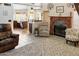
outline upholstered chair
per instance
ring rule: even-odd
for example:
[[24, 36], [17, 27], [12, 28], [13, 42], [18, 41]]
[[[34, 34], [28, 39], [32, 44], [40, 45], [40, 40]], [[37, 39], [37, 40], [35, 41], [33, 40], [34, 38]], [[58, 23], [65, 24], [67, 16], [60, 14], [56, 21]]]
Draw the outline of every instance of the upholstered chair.
[[74, 44], [74, 46], [78, 45], [79, 39], [79, 30], [77, 29], [70, 28], [66, 29], [66, 34], [65, 39], [66, 37], [66, 43], [68, 44], [70, 42]]

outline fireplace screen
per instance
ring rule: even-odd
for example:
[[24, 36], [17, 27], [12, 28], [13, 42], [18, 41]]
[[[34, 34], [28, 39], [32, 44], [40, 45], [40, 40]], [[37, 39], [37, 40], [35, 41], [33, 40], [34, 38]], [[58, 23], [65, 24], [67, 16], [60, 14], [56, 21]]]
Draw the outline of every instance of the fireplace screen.
[[60, 36], [65, 37], [65, 32], [66, 26], [64, 22], [64, 21], [57, 20], [54, 25], [54, 35], [56, 35]]

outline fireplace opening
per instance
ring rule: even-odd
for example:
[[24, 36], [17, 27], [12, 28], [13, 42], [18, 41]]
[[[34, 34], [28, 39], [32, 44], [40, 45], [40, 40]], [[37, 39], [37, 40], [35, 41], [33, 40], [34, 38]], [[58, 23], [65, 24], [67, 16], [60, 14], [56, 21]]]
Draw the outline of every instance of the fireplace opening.
[[54, 35], [65, 37], [66, 32], [65, 34], [66, 27], [67, 28], [65, 23], [63, 23], [65, 22], [61, 20], [57, 20], [54, 24]]

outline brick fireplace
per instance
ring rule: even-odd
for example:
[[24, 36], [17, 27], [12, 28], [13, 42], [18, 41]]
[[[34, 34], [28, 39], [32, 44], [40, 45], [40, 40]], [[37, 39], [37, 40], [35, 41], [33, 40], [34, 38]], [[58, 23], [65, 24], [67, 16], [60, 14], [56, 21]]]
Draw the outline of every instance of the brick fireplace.
[[67, 28], [71, 28], [72, 26], [72, 19], [71, 21], [72, 17], [68, 16], [69, 17], [64, 16], [60, 17], [62, 16], [51, 16], [50, 19], [50, 34], [53, 35], [54, 33], [54, 25], [58, 19], [59, 22], [59, 20], [62, 21], [63, 21]]

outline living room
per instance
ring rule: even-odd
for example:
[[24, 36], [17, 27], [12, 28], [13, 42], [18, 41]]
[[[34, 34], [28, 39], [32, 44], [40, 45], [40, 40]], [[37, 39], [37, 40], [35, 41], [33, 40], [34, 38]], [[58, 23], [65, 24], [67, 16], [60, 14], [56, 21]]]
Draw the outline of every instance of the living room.
[[79, 15], [79, 11], [78, 6], [79, 8], [79, 3], [0, 3], [0, 55], [3, 56], [55, 56], [53, 55], [58, 56], [68, 56], [77, 55], [75, 56], [79, 55], [79, 51], [78, 53], [79, 47], [79, 43], [78, 45], [79, 39], [79, 30], [78, 32], [79, 26], [78, 21]]

